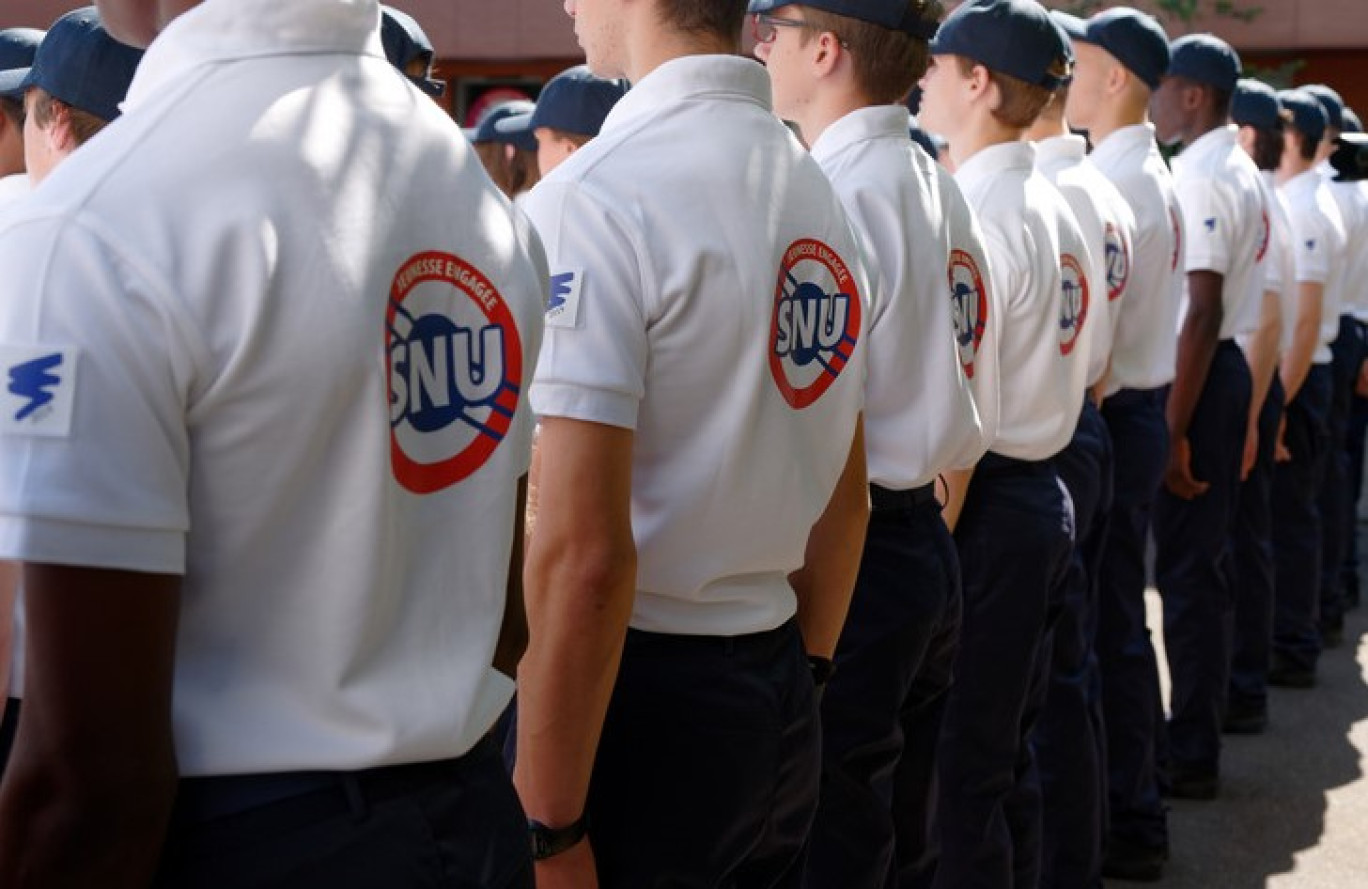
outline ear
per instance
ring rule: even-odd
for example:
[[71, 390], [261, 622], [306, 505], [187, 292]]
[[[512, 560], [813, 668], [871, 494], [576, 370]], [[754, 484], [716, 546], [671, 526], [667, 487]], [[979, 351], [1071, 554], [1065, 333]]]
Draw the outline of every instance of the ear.
[[968, 77], [964, 79], [964, 87], [971, 101], [990, 101], [990, 107], [996, 107], [1000, 100], [1000, 96], [995, 83], [986, 67], [979, 64], [974, 64]]
[[1193, 85], [1182, 86], [1181, 97], [1181, 102], [1183, 109], [1189, 112], [1199, 111], [1206, 102], [1207, 91], [1205, 87]]
[[1126, 89], [1129, 79], [1134, 76], [1122, 65], [1118, 63], [1112, 63], [1109, 68], [1105, 82], [1106, 95], [1119, 95]]
[[818, 76], [827, 76], [831, 74], [845, 55], [846, 51], [838, 36], [828, 31], [819, 33], [814, 41], [814, 54], [812, 58], [814, 73]]
[[77, 147], [72, 131], [72, 125], [69, 107], [59, 102], [53, 102], [51, 108], [52, 116], [48, 124], [42, 130], [44, 139], [50, 149], [55, 153], [63, 154], [72, 151]]

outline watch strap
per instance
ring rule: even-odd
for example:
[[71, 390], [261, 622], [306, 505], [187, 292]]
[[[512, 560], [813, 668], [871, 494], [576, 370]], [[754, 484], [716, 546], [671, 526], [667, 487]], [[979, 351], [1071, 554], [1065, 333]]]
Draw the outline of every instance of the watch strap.
[[573, 847], [586, 836], [588, 829], [588, 821], [587, 814], [583, 814], [571, 824], [558, 828], [552, 828], [536, 820], [528, 819], [527, 823], [534, 861], [541, 861], [562, 853]]

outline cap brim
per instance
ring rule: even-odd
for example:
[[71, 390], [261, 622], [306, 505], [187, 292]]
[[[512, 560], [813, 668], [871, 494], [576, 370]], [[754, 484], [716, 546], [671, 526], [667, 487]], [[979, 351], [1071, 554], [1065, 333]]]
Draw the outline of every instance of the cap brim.
[[752, 14], [767, 13], [779, 8], [795, 4], [799, 0], [750, 0], [747, 6], [747, 14]]
[[427, 78], [419, 78], [412, 81], [420, 90], [431, 97], [436, 98], [441, 97], [445, 91], [445, 83]]
[[495, 122], [493, 127], [497, 132], [511, 137], [531, 134], [533, 130], [533, 120], [535, 112], [528, 112], [520, 114], [511, 115]]
[[15, 99], [22, 99], [24, 94], [31, 84], [28, 80], [33, 68], [21, 68], [0, 71], [0, 96]]

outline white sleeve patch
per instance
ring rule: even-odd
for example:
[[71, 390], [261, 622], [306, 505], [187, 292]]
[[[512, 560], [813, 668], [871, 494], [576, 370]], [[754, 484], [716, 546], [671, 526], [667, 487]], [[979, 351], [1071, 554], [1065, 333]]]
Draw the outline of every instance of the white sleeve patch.
[[579, 312], [581, 291], [584, 275], [583, 268], [552, 273], [550, 280], [550, 294], [545, 317], [545, 324], [549, 327], [574, 328], [579, 326]]
[[76, 381], [77, 349], [70, 347], [54, 347], [2, 344], [0, 348], [0, 364], [4, 374], [0, 381], [0, 433], [47, 437], [66, 438], [70, 433]]

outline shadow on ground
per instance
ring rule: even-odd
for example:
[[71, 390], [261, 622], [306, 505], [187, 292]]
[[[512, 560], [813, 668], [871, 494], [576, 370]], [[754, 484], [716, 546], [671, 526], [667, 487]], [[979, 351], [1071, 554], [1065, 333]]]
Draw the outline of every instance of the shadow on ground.
[[[1355, 725], [1368, 718], [1368, 689], [1361, 664], [1368, 662], [1368, 605], [1347, 615], [1344, 644], [1322, 655], [1316, 688], [1309, 690], [1270, 689], [1270, 726], [1262, 736], [1225, 736], [1221, 796], [1213, 802], [1172, 801], [1170, 815], [1171, 857], [1161, 884], [1166, 889], [1263, 889], [1272, 885], [1311, 889], [1368, 885], [1368, 785], [1342, 791], [1362, 778], [1360, 746], [1368, 735], [1362, 726], [1350, 737]], [[1109, 881], [1108, 886], [1134, 886], [1138, 884]], [[1336, 807], [1327, 825], [1327, 811]]]

